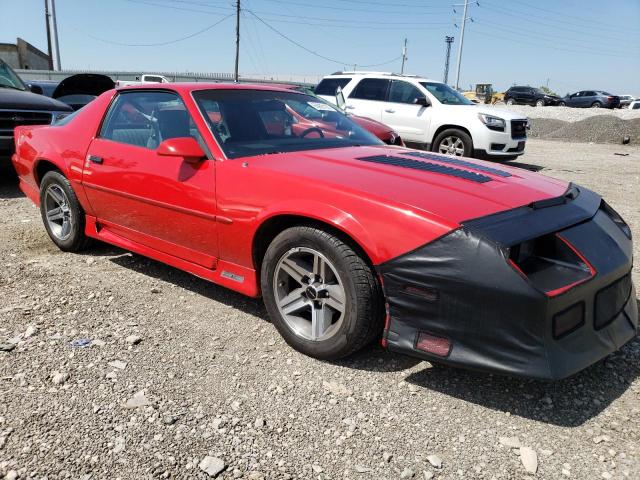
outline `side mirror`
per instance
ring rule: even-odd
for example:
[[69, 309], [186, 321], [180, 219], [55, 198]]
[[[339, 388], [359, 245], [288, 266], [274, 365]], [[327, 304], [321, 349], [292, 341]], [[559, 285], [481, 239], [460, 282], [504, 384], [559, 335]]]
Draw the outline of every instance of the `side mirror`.
[[343, 111], [346, 109], [346, 103], [344, 95], [341, 87], [338, 87], [336, 91], [336, 104], [339, 109]]
[[178, 137], [165, 140], [157, 147], [157, 154], [162, 156], [177, 157], [182, 157], [187, 163], [197, 163], [201, 161], [206, 157], [205, 153], [196, 140], [192, 137]]
[[33, 93], [43, 95], [44, 93], [42, 87], [38, 85], [35, 85], [29, 84], [29, 90]]
[[429, 100], [425, 97], [419, 97], [414, 100], [414, 104], [419, 105], [423, 107], [427, 107], [431, 106], [431, 104]]

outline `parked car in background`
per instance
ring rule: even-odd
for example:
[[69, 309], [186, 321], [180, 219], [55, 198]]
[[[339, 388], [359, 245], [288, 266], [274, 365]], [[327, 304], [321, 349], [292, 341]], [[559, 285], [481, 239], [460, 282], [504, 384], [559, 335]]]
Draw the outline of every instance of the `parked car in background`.
[[[405, 146], [400, 134], [388, 126], [378, 121], [369, 118], [351, 114], [346, 112], [342, 112], [354, 122], [374, 135], [388, 145], [392, 145]], [[319, 101], [327, 104], [332, 111], [335, 105], [316, 95], [312, 88], [303, 86], [286, 84], [272, 84], [272, 85], [315, 96]], [[312, 117], [304, 120], [300, 119], [300, 121], [319, 121], [317, 114], [311, 113]], [[325, 110], [325, 116], [332, 115]]]
[[582, 108], [617, 108], [620, 103], [620, 98], [605, 91], [600, 91], [595, 90], [591, 91], [580, 91], [567, 96], [562, 99], [559, 104], [563, 106]]
[[635, 110], [640, 109], [640, 100], [634, 100], [629, 104], [628, 109]]
[[8, 64], [0, 60], [0, 166], [8, 166], [10, 158], [14, 151], [14, 128], [23, 125], [50, 124], [72, 113], [72, 108], [66, 104], [38, 93], [33, 93], [12, 69]]
[[504, 93], [504, 100], [507, 105], [520, 104], [525, 104], [535, 106], [544, 106], [557, 105], [562, 100], [559, 96], [548, 94], [541, 90], [541, 89], [528, 86], [512, 86]]
[[34, 93], [41, 94], [51, 98], [55, 89], [60, 82], [53, 80], [26, 80], [25, 83], [28, 89]]
[[376, 341], [395, 352], [460, 367], [542, 379], [560, 379], [573, 374], [610, 355], [637, 336], [638, 312], [631, 272], [633, 249], [630, 226], [598, 195], [586, 188], [517, 168], [386, 145], [340, 113], [344, 136], [319, 127], [294, 135], [286, 109], [316, 108], [316, 97], [267, 86], [229, 84], [184, 83], [110, 90], [54, 127], [17, 127], [14, 162], [22, 190], [40, 209], [45, 231], [60, 250], [73, 253], [87, 247], [89, 239], [97, 239], [154, 259], [249, 296], [262, 297], [271, 322], [291, 347], [314, 358], [333, 360], [349, 355]]
[[380, 121], [398, 132], [407, 145], [451, 155], [506, 160], [513, 159], [524, 153], [528, 120], [520, 114], [484, 105], [477, 105], [444, 83], [416, 76], [395, 74], [384, 72], [339, 72], [324, 78], [315, 89], [317, 95], [332, 103], [336, 102], [336, 90], [340, 87], [346, 100], [345, 111]]
[[625, 108], [629, 106], [634, 100], [634, 97], [630, 95], [620, 95], [619, 97], [620, 101], [619, 108]]
[[109, 76], [100, 74], [76, 74], [66, 78], [59, 83], [52, 94], [52, 98], [56, 99], [71, 106], [74, 110], [78, 110], [106, 91], [114, 88], [115, 84], [113, 80]]
[[132, 85], [144, 84], [163, 83], [168, 83], [171, 81], [165, 77], [161, 75], [149, 74], [142, 74], [141, 76], [137, 76], [135, 81], [117, 80], [115, 83], [116, 87], [122, 87]]

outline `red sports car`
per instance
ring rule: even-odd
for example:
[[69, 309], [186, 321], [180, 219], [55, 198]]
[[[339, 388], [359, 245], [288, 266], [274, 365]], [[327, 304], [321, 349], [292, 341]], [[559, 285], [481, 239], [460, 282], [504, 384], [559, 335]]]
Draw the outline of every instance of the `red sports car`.
[[[322, 127], [329, 131], [333, 130], [332, 125], [337, 121], [335, 116], [331, 112], [335, 112], [335, 107], [313, 93], [313, 89], [303, 86], [288, 84], [277, 84], [268, 84], [273, 87], [281, 88], [306, 94], [315, 97], [316, 101], [313, 108], [306, 108], [294, 113], [300, 129], [303, 125], [314, 126], [319, 122], [329, 122]], [[374, 135], [388, 145], [406, 146], [398, 133], [388, 126], [378, 121], [372, 119], [343, 112], [349, 119]]]
[[82, 109], [49, 127], [16, 127], [14, 164], [24, 193], [40, 206], [45, 227], [53, 242], [64, 251], [79, 251], [95, 238], [164, 262], [250, 296], [262, 296], [273, 324], [293, 348], [320, 359], [334, 359], [350, 354], [377, 338], [391, 350], [453, 365], [538, 378], [560, 378], [573, 374], [620, 348], [637, 334], [638, 314], [631, 277], [632, 245], [630, 228], [609, 205], [589, 189], [511, 167], [388, 146], [343, 116], [328, 132], [321, 125], [301, 131], [292, 128], [289, 111], [316, 103], [312, 96], [273, 87], [198, 83], [150, 85], [108, 91]]

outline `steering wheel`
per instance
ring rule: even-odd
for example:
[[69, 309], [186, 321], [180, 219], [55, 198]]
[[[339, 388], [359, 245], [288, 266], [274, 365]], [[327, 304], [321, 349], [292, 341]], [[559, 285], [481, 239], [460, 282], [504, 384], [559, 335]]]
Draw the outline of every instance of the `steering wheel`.
[[311, 133], [318, 133], [320, 136], [320, 138], [324, 138], [324, 134], [322, 130], [320, 128], [314, 127], [310, 127], [305, 130], [299, 134], [299, 137], [302, 138]]

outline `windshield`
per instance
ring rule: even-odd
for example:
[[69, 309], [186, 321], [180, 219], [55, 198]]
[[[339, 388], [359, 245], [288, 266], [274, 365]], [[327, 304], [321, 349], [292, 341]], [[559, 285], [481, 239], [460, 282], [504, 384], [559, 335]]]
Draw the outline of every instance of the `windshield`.
[[0, 87], [12, 88], [20, 90], [26, 90], [26, 86], [13, 70], [4, 62], [0, 59]]
[[420, 82], [423, 87], [437, 99], [440, 103], [450, 105], [473, 105], [473, 103], [461, 94], [444, 83]]
[[236, 89], [227, 90], [215, 89], [196, 91], [193, 95], [204, 117], [209, 124], [214, 135], [228, 158], [235, 158], [268, 154], [365, 145], [382, 145], [381, 141], [352, 121], [340, 111], [314, 97], [293, 92], [282, 92], [262, 90]]

